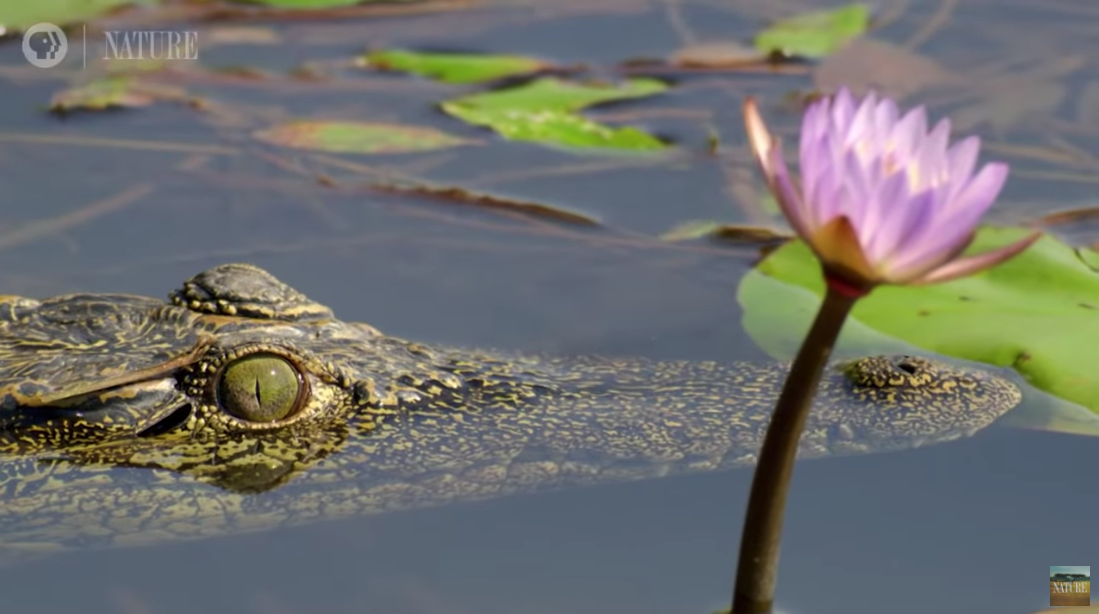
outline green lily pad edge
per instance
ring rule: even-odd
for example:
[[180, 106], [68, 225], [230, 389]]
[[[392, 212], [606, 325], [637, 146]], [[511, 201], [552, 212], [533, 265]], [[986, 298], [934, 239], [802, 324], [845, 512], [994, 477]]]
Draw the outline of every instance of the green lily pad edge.
[[865, 4], [851, 4], [835, 8], [806, 12], [781, 20], [757, 34], [754, 43], [755, 48], [764, 53], [778, 53], [788, 56], [808, 58], [820, 58], [831, 54], [853, 39], [864, 34], [870, 24], [870, 10]]
[[[1012, 369], [1035, 390], [1050, 396], [1038, 405], [1068, 405], [1090, 409], [1091, 416], [1073, 415], [1085, 423], [1099, 415], [1099, 369], [1095, 368], [1094, 346], [1099, 334], [1099, 275], [1086, 265], [1080, 251], [1046, 234], [1026, 251], [1007, 262], [976, 275], [946, 283], [926, 286], [881, 286], [856, 304], [836, 347], [836, 356], [847, 357], [877, 353], [932, 353]], [[824, 288], [819, 263], [804, 241], [791, 241], [770, 254], [742, 279], [737, 292], [745, 330], [767, 354], [788, 361], [796, 352], [817, 311]], [[967, 253], [983, 252], [1020, 239], [1032, 230], [1012, 227], [982, 227]], [[1025, 426], [1044, 428], [1030, 419]], [[1093, 430], [1076, 428], [1072, 433]]]
[[461, 53], [424, 52], [399, 49], [385, 49], [371, 52], [361, 58], [361, 63], [379, 70], [406, 72], [452, 84], [466, 84], [486, 82], [502, 78], [528, 74], [553, 66], [547, 62], [526, 56]]

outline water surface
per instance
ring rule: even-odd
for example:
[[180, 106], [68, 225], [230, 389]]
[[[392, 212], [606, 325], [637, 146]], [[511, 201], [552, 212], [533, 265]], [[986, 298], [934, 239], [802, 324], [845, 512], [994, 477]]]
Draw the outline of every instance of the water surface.
[[[689, 218], [750, 221], [751, 212], [728, 191], [729, 169], [748, 169], [738, 115], [741, 95], [760, 95], [778, 124], [792, 129], [795, 116], [782, 97], [812, 88], [812, 73], [672, 75], [679, 87], [667, 96], [601, 110], [679, 142], [687, 153], [661, 163], [576, 156], [532, 145], [494, 141], [487, 147], [412, 156], [345, 157], [357, 163], [587, 212], [605, 222], [601, 230], [564, 229], [465, 206], [374, 194], [352, 188], [370, 178], [333, 170], [306, 154], [269, 148], [249, 140], [248, 131], [272, 119], [301, 116], [422, 123], [491, 141], [489, 134], [449, 121], [430, 106], [454, 90], [414, 79], [360, 75], [341, 89], [274, 80], [186, 80], [187, 89], [235, 111], [210, 115], [170, 103], [127, 112], [51, 117], [40, 108], [66, 79], [25, 65], [17, 44], [0, 44], [0, 281], [3, 292], [41, 296], [74, 291], [127, 292], [160, 296], [207, 266], [241, 259], [259, 264], [348, 319], [367, 321], [386, 332], [429, 342], [572, 353], [636, 354], [658, 358], [766, 360], [740, 328], [735, 283], [752, 262], [745, 252], [713, 245], [662, 247], [629, 234], [653, 236]], [[734, 471], [534, 495], [178, 544], [47, 557], [5, 568], [0, 583], [3, 612], [420, 613], [705, 613], [727, 602], [750, 471]], [[799, 465], [788, 516], [778, 596], [783, 611], [801, 614], [950, 612], [1020, 614], [1045, 606], [1048, 564], [1091, 561], [1099, 547], [1086, 531], [1099, 500], [1085, 478], [1061, 468], [1094, 465], [1096, 445], [1087, 438], [993, 427], [968, 441], [896, 454], [812, 461]], [[949, 113], [1016, 169], [996, 215], [1007, 221], [1094, 202], [1099, 105], [1095, 42], [1082, 22], [1099, 14], [1082, 3], [988, 0], [959, 3], [910, 2], [873, 36], [959, 75], [913, 91], [906, 102], [931, 104], [934, 115]], [[244, 65], [285, 72], [305, 60], [346, 58], [371, 45], [516, 52], [609, 67], [628, 58], [665, 56], [692, 40], [746, 39], [767, 17], [799, 8], [756, 1], [678, 3], [598, 2], [488, 8], [437, 15], [370, 20], [272, 24], [278, 44], [212, 46], [201, 53], [206, 66]], [[723, 135], [720, 156], [705, 153], [710, 128]], [[334, 174], [343, 189], [329, 189], [314, 180], [319, 172]], [[149, 142], [172, 144], [165, 152], [140, 147]], [[59, 140], [28, 144], [26, 134]]]

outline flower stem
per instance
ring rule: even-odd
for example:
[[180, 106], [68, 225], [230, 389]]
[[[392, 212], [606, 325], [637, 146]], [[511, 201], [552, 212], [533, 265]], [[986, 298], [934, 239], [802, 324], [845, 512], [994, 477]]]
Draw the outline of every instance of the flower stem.
[[791, 367], [765, 436], [754, 475], [742, 535], [732, 607], [732, 614], [768, 614], [772, 611], [785, 506], [800, 438], [823, 372], [839, 333], [858, 296], [830, 284], [817, 316]]

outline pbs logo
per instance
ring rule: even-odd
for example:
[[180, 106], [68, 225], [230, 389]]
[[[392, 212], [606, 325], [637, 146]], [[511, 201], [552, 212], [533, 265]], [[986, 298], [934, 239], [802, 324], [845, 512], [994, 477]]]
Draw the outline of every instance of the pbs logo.
[[29, 63], [40, 68], [48, 68], [56, 66], [65, 58], [68, 48], [67, 38], [63, 30], [59, 27], [50, 23], [40, 23], [32, 26], [25, 31], [22, 40], [22, 50]]

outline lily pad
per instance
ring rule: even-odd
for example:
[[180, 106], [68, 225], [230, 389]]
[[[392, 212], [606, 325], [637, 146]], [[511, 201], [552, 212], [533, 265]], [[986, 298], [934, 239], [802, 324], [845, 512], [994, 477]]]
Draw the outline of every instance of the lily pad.
[[449, 83], [461, 84], [486, 82], [506, 77], [532, 73], [550, 67], [548, 63], [532, 58], [520, 56], [452, 53], [435, 53], [400, 50], [383, 50], [370, 53], [362, 58], [362, 62], [377, 69], [407, 72]]
[[297, 120], [255, 132], [253, 136], [259, 140], [287, 147], [330, 152], [383, 154], [435, 150], [477, 143], [428, 127], [394, 124], [349, 122], [345, 121], [321, 121]]
[[490, 127], [506, 138], [572, 147], [594, 147], [633, 150], [654, 150], [668, 147], [664, 142], [638, 129], [630, 127], [612, 128], [576, 115], [576, 111], [597, 103], [648, 96], [664, 91], [668, 86], [660, 81], [649, 79], [633, 79], [618, 85], [593, 85], [573, 83], [554, 78], [545, 78], [517, 87], [472, 95], [442, 103], [441, 107], [446, 113], [472, 124]]
[[[1034, 387], [1099, 414], [1099, 369], [1094, 368], [1094, 340], [1099, 338], [1099, 276], [1078, 257], [1075, 249], [1045, 235], [1028, 250], [1006, 263], [977, 275], [943, 284], [919, 287], [881, 286], [857, 304], [841, 338], [839, 349], [848, 353], [855, 348], [894, 352], [908, 343], [938, 354], [1014, 369]], [[794, 240], [772, 253], [742, 280], [738, 293], [746, 330], [764, 350], [779, 358], [788, 358], [796, 350], [816, 311], [824, 289], [818, 262], [804, 242]], [[1030, 231], [1019, 228], [982, 228], [970, 250], [985, 251], [1019, 239]]]
[[754, 46], [763, 53], [776, 53], [786, 56], [813, 58], [826, 56], [838, 49], [850, 40], [864, 33], [869, 26], [870, 12], [866, 6], [859, 4], [851, 4], [839, 8], [807, 12], [780, 21], [756, 35]]
[[154, 0], [0, 0], [0, 34], [23, 30], [38, 23], [45, 22], [62, 26], [89, 20], [104, 14], [117, 7], [134, 4], [155, 4]]

